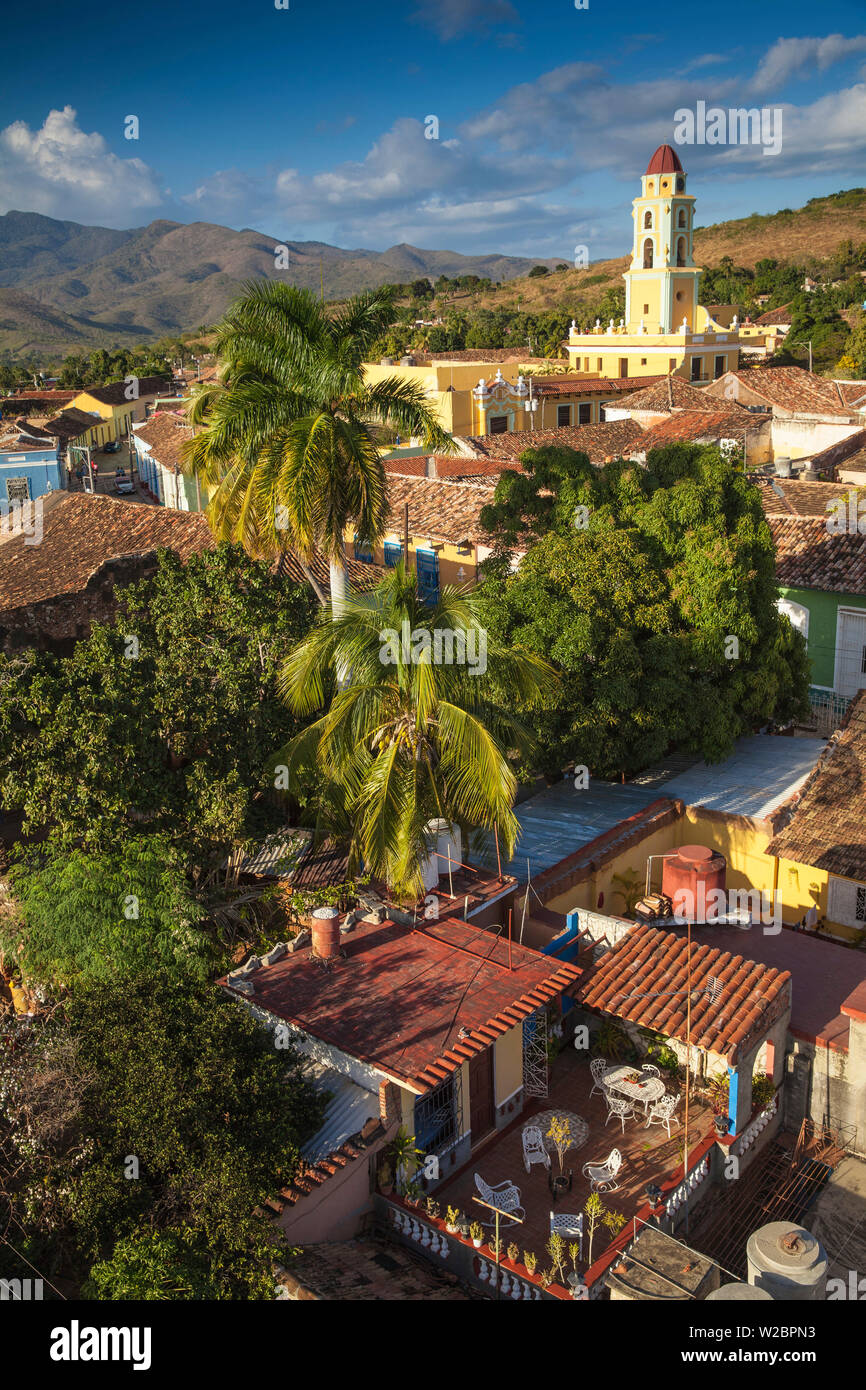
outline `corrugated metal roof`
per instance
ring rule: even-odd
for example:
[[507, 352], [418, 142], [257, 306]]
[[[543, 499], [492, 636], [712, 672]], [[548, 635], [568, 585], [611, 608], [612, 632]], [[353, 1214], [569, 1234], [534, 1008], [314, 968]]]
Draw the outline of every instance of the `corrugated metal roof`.
[[302, 1157], [312, 1164], [330, 1155], [350, 1137], [359, 1133], [367, 1121], [380, 1115], [378, 1095], [364, 1089], [345, 1075], [321, 1063], [314, 1063], [307, 1074], [317, 1092], [327, 1091], [331, 1093], [322, 1126], [301, 1150]]
[[732, 755], [721, 763], [709, 765], [700, 763], [662, 785], [656, 793], [679, 799], [685, 803], [762, 820], [797, 791], [811, 773], [826, 744], [822, 739], [756, 735], [738, 740]]
[[247, 874], [269, 876], [290, 879], [293, 875], [300, 860], [306, 852], [313, 837], [313, 832], [308, 829], [294, 829], [286, 828], [267, 837], [258, 848], [255, 854], [244, 858], [240, 866], [240, 872]]

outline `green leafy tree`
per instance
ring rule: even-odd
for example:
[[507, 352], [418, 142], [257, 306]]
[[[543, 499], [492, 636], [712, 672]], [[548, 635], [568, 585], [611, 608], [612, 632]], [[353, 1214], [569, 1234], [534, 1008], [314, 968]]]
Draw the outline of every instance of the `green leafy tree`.
[[211, 1277], [206, 1253], [197, 1249], [183, 1231], [142, 1230], [117, 1242], [109, 1258], [95, 1263], [81, 1291], [84, 1298], [105, 1301], [132, 1300], [186, 1301], [200, 1299], [215, 1300], [220, 1298], [220, 1283]]
[[[0, 1062], [8, 1140], [2, 1187], [5, 1223], [23, 1229], [46, 1269], [82, 1279], [90, 1270], [93, 1289], [114, 1297], [170, 1295], [186, 1282], [201, 1297], [209, 1286], [219, 1298], [271, 1298], [273, 1264], [281, 1251], [273, 1228], [259, 1212], [266, 1199], [290, 1180], [299, 1163], [299, 1146], [321, 1124], [324, 1102], [305, 1079], [302, 1060], [289, 1048], [283, 1050], [247, 1012], [209, 987], [203, 990], [182, 973], [156, 971], [137, 979], [78, 985], [74, 994], [19, 1034], [16, 1047], [6, 1049]], [[170, 1249], [180, 1239], [187, 1250], [172, 1273], [167, 1268]]]
[[11, 879], [21, 921], [0, 918], [0, 948], [17, 962], [25, 976], [57, 989], [91, 981], [133, 976], [154, 968], [182, 968], [194, 978], [204, 979], [216, 963], [212, 941], [197, 927], [205, 912], [186, 890], [178, 855], [164, 840], [142, 837], [99, 851], [53, 851], [48, 847], [33, 847], [12, 866]]
[[[425, 851], [424, 830], [431, 818], [443, 817], [465, 829], [497, 828], [508, 856], [513, 851], [518, 827], [512, 809], [517, 782], [508, 757], [511, 749], [531, 757], [531, 739], [509, 711], [516, 699], [532, 708], [555, 678], [546, 661], [523, 651], [516, 641], [508, 651], [489, 641], [478, 620], [477, 597], [446, 586], [434, 608], [418, 597], [415, 577], [398, 565], [369, 596], [351, 602], [332, 623], [328, 611], [286, 662], [280, 681], [290, 709], [303, 717], [329, 704], [328, 712], [291, 741], [276, 757], [294, 780], [303, 782], [313, 770], [336, 787], [353, 833], [354, 851], [373, 875], [383, 876], [396, 893], [414, 898], [422, 888], [420, 862]], [[351, 672], [351, 679], [337, 690], [335, 677], [340, 672]]]
[[[480, 590], [482, 620], [498, 644], [517, 642], [552, 661], [561, 674], [561, 685], [541, 709], [524, 713], [536, 736], [537, 755], [546, 774], [553, 777], [570, 761], [604, 777], [635, 773], [676, 747], [715, 761], [727, 755], [737, 736], [768, 720], [784, 721], [804, 713], [809, 668], [802, 639], [778, 613], [773, 544], [757, 491], [717, 449], [677, 446], [651, 453], [646, 470], [621, 461], [595, 470], [586, 456], [560, 447], [526, 451], [521, 457], [524, 470], [503, 473], [492, 504], [480, 515], [496, 546]], [[512, 573], [514, 551], [527, 551]]]
[[195, 866], [221, 861], [232, 846], [275, 827], [284, 818], [267, 795], [274, 789], [265, 767], [275, 745], [286, 737], [287, 714], [276, 693], [278, 666], [307, 629], [316, 605], [303, 587], [275, 576], [236, 547], [224, 546], [181, 562], [173, 552], [160, 552], [155, 575], [119, 593], [123, 613], [113, 625], [97, 625], [67, 658], [31, 652], [0, 658], [0, 793], [5, 806], [22, 808], [26, 835], [49, 831], [62, 843], [99, 851], [135, 831], [164, 834]]
[[438, 424], [421, 386], [396, 376], [368, 385], [362, 368], [378, 338], [389, 328], [393, 315], [390, 299], [379, 291], [354, 297], [334, 313], [324, 308], [310, 292], [271, 282], [251, 285], [217, 330], [217, 353], [222, 365], [222, 380], [196, 397], [189, 414], [194, 424], [204, 426], [186, 446], [188, 464], [213, 491], [208, 512], [217, 536], [241, 542], [253, 555], [272, 556], [291, 544], [306, 561], [318, 546], [331, 563], [331, 595], [338, 607], [348, 590], [344, 535], [350, 525], [369, 542], [379, 539], [387, 526], [388, 506], [385, 475], [372, 426], [391, 425], [407, 436], [420, 435], [429, 447], [448, 452], [454, 445]]

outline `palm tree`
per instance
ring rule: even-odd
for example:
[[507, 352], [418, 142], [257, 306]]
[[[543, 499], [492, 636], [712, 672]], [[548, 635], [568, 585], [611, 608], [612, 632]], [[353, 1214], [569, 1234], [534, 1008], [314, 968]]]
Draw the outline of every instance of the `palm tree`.
[[[415, 577], [398, 564], [369, 595], [349, 600], [332, 620], [328, 609], [287, 660], [280, 674], [280, 693], [295, 713], [307, 715], [330, 704], [327, 712], [292, 739], [274, 760], [288, 768], [289, 788], [309, 786], [311, 771], [325, 787], [323, 797], [343, 806], [352, 834], [352, 858], [402, 897], [414, 899], [422, 889], [421, 862], [425, 854], [425, 828], [432, 818], [443, 818], [465, 830], [496, 829], [510, 857], [520, 828], [512, 809], [517, 783], [508, 755], [531, 755], [533, 739], [511, 710], [540, 703], [559, 678], [545, 661], [521, 650], [492, 647], [478, 619], [478, 600], [464, 588], [445, 587], [433, 608], [419, 599]], [[351, 683], [340, 683], [339, 672], [351, 669]]]
[[221, 379], [197, 393], [188, 414], [192, 425], [204, 427], [184, 446], [184, 467], [213, 489], [208, 511], [216, 537], [240, 542], [253, 556], [268, 558], [292, 546], [305, 564], [318, 546], [330, 560], [333, 607], [337, 612], [348, 593], [344, 533], [350, 523], [364, 540], [374, 544], [386, 530], [388, 507], [386, 480], [376, 441], [376, 426], [387, 425], [423, 438], [425, 446], [449, 453], [455, 445], [439, 425], [420, 385], [395, 377], [369, 385], [361, 368], [374, 343], [390, 326], [393, 313], [388, 295], [383, 290], [359, 295], [331, 312], [308, 291], [280, 283], [251, 283], [217, 329], [216, 351], [221, 364]]

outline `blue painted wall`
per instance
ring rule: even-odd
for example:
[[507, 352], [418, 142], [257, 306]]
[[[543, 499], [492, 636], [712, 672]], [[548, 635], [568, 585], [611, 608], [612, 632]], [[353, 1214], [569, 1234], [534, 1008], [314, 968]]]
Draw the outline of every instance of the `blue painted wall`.
[[30, 499], [34, 499], [65, 487], [65, 474], [55, 450], [28, 450], [20, 453], [13, 450], [0, 451], [0, 501], [8, 502], [7, 481], [11, 478], [27, 478]]

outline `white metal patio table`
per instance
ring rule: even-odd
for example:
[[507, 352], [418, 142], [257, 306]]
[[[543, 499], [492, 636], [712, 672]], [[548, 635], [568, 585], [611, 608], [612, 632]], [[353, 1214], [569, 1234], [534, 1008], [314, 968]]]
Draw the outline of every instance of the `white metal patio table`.
[[568, 1142], [564, 1151], [580, 1148], [587, 1140], [589, 1133], [589, 1123], [577, 1113], [565, 1110], [546, 1110], [526, 1118], [523, 1128], [534, 1126], [541, 1129], [544, 1147], [548, 1153], [556, 1154], [556, 1147], [548, 1133], [552, 1119], [556, 1117], [568, 1124]]
[[632, 1065], [618, 1064], [607, 1069], [603, 1076], [603, 1084], [609, 1090], [617, 1093], [630, 1101], [642, 1104], [646, 1115], [649, 1105], [667, 1093], [664, 1081], [659, 1077], [645, 1075]]

